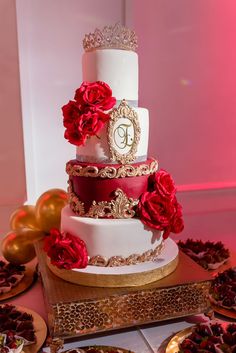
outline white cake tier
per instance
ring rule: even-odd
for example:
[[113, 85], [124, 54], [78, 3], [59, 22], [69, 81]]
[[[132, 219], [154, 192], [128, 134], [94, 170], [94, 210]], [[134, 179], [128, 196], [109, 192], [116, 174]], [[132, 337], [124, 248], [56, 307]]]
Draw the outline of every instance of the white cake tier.
[[[76, 159], [81, 162], [112, 163], [111, 158], [108, 141], [107, 124], [105, 124], [102, 130], [98, 134], [98, 138], [97, 136], [93, 136], [86, 141], [84, 146], [80, 146], [76, 147]], [[147, 109], [138, 107], [134, 109], [138, 115], [138, 118], [141, 131], [140, 138], [138, 145], [136, 155], [135, 153], [136, 159], [132, 163], [143, 161], [147, 160], [147, 156], [149, 133], [149, 113]]]
[[84, 53], [82, 59], [83, 81], [93, 82], [98, 81], [103, 81], [111, 87], [113, 95], [117, 100], [125, 99], [128, 101], [138, 101], [138, 54], [132, 51], [113, 49], [102, 49], [100, 50], [96, 50]]
[[69, 205], [63, 208], [61, 216], [61, 231], [65, 231], [82, 239], [86, 244], [89, 257], [94, 257], [99, 255], [107, 259], [111, 258], [114, 256], [119, 256], [126, 258], [134, 254], [140, 255], [149, 250], [153, 250], [162, 243], [162, 232], [146, 227], [139, 219], [96, 219], [76, 216], [70, 208]]

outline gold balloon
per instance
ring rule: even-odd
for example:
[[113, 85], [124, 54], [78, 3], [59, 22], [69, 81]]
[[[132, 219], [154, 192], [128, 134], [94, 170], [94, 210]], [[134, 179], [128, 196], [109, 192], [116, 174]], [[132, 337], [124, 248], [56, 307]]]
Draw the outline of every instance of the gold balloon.
[[8, 233], [4, 238], [1, 245], [2, 253], [6, 260], [15, 264], [24, 264], [32, 260], [36, 256], [34, 246], [34, 242], [44, 237], [44, 233], [41, 231], [24, 228], [18, 230], [13, 230]]
[[24, 228], [39, 229], [36, 219], [35, 214], [35, 206], [29, 205], [25, 205], [18, 208], [11, 214], [10, 219], [10, 228], [13, 230]]
[[36, 220], [39, 226], [39, 228], [48, 233], [51, 228], [60, 228], [61, 212], [62, 208], [68, 203], [68, 199], [67, 194], [64, 190], [60, 189], [50, 189], [42, 194], [37, 201], [35, 208]]

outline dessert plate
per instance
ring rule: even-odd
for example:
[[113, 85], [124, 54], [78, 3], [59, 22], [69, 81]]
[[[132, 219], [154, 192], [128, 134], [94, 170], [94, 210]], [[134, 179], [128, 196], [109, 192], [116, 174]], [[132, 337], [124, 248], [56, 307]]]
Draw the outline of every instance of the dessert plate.
[[212, 282], [209, 297], [213, 310], [217, 313], [224, 316], [232, 319], [236, 319], [236, 267], [230, 267], [224, 271], [217, 274]]
[[190, 335], [193, 330], [194, 326], [192, 326], [180, 331], [173, 336], [169, 342], [166, 348], [166, 353], [177, 353], [179, 350], [179, 344], [189, 335]]
[[230, 253], [228, 249], [224, 245], [221, 241], [215, 242], [198, 240], [194, 240], [189, 238], [185, 241], [178, 241], [178, 245], [184, 253], [192, 258], [196, 262], [201, 266], [206, 269], [211, 271], [213, 270], [217, 270], [229, 261], [230, 257]]
[[132, 351], [121, 348], [112, 346], [88, 346], [86, 347], [76, 348], [68, 350], [62, 353], [135, 353]]
[[[186, 338], [193, 332], [194, 332], [196, 325], [192, 326], [180, 331], [173, 336], [170, 340], [166, 347], [166, 353], [178, 353], [180, 349], [179, 346], [184, 340]], [[214, 323], [218, 323], [219, 324], [225, 329], [230, 323], [231, 322], [226, 322], [219, 320], [214, 320]], [[209, 322], [208, 322], [204, 324], [205, 325], [209, 324]]]
[[16, 309], [22, 312], [32, 315], [35, 334], [36, 338], [36, 342], [27, 346], [24, 346], [23, 351], [22, 353], [37, 353], [42, 346], [46, 339], [47, 335], [47, 327], [45, 322], [41, 316], [32, 310], [29, 309], [21, 306], [16, 306]]
[[216, 313], [226, 317], [232, 319], [236, 320], [236, 311], [232, 309], [232, 310], [219, 306], [215, 305], [216, 304], [211, 304], [212, 306], [212, 308]]
[[25, 268], [24, 276], [18, 284], [14, 287], [12, 287], [10, 291], [2, 294], [0, 294], [0, 302], [4, 301], [13, 297], [23, 292], [29, 288], [33, 283], [35, 280], [37, 276], [36, 273], [35, 268], [26, 265]]

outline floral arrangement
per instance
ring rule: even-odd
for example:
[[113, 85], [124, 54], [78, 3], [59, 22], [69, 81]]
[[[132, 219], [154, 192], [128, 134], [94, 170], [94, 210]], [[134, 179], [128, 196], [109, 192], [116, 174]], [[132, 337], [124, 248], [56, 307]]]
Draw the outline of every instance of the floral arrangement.
[[83, 82], [81, 86], [75, 92], [74, 100], [72, 100], [62, 107], [64, 128], [66, 128], [64, 136], [70, 143], [79, 146], [84, 145], [88, 137], [97, 136], [98, 133], [109, 119], [110, 118], [109, 114], [104, 112], [112, 108], [116, 104], [116, 99], [112, 95], [112, 89], [104, 82], [98, 81], [93, 83]]
[[163, 237], [166, 238], [169, 236], [170, 232], [177, 233], [181, 232], [183, 230], [184, 226], [182, 215], [182, 209], [181, 205], [177, 202], [176, 193], [176, 189], [172, 177], [165, 170], [161, 170], [149, 176], [148, 185], [148, 191], [144, 192], [140, 197], [137, 209], [137, 213], [141, 220], [144, 224], [150, 227], [158, 230], [163, 231]]
[[44, 249], [51, 260], [52, 264], [61, 269], [66, 269], [68, 270], [74, 268], [85, 268], [88, 263], [88, 256], [86, 246], [83, 240], [66, 232], [61, 233], [58, 229], [53, 229], [50, 231], [50, 235], [45, 238]]

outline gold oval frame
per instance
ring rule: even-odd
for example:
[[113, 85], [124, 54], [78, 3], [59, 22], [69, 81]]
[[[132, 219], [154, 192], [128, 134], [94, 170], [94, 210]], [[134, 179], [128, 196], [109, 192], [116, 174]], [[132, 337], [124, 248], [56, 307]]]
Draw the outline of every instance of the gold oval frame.
[[[117, 161], [121, 163], [121, 164], [125, 164], [131, 162], [135, 160], [136, 156], [135, 156], [140, 139], [141, 130], [138, 119], [138, 116], [134, 109], [131, 108], [126, 101], [127, 100], [122, 100], [119, 106], [111, 111], [110, 115], [110, 119], [108, 125], [108, 143], [112, 161]], [[134, 140], [131, 147], [129, 152], [122, 154], [117, 151], [114, 145], [113, 132], [115, 123], [121, 118], [126, 118], [130, 120], [133, 126], [134, 130]]]

